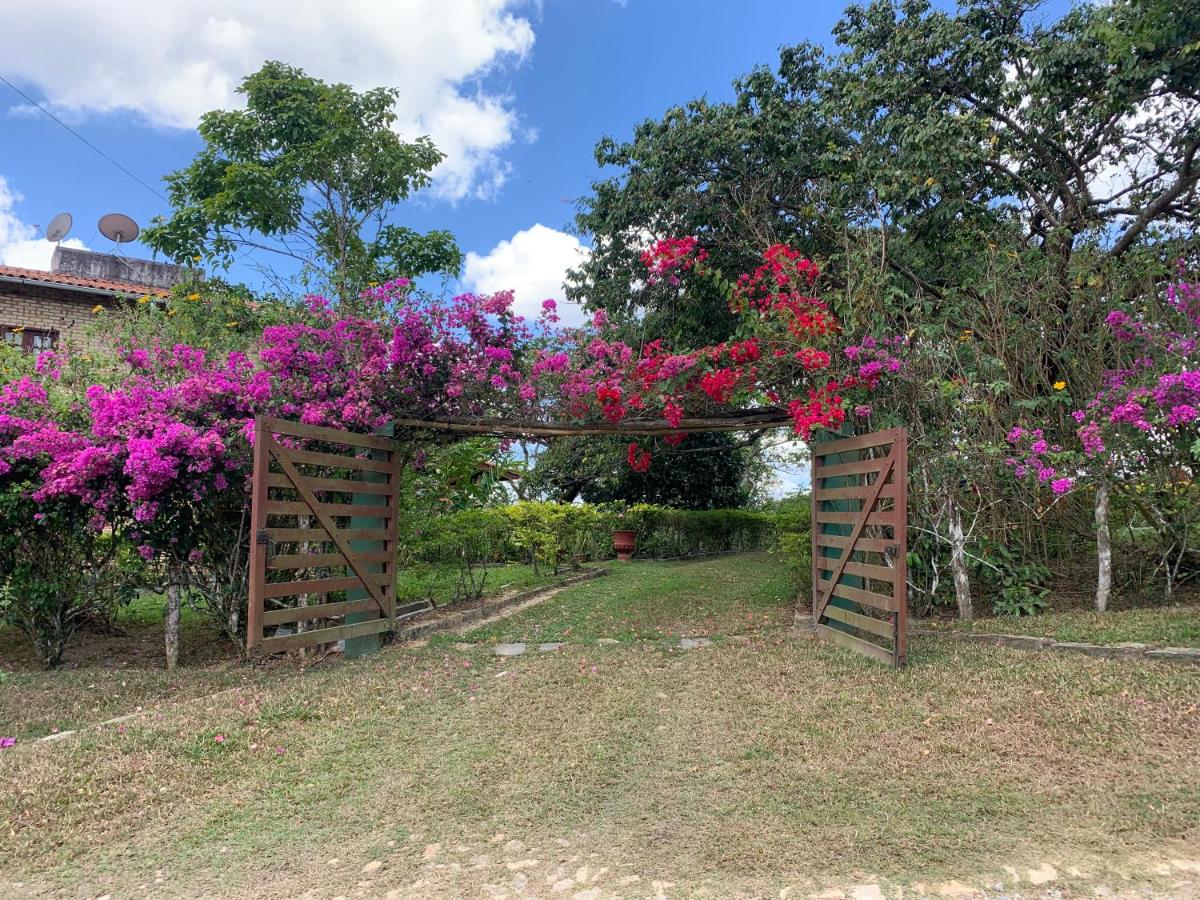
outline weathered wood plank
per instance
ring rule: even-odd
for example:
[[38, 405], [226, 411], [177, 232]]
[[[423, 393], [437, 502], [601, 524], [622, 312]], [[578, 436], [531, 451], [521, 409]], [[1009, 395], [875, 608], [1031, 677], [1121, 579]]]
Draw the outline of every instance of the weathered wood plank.
[[345, 469], [367, 471], [390, 472], [387, 462], [364, 457], [358, 457], [314, 451], [289, 449], [289, 454], [293, 462], [299, 465], [313, 465], [336, 469]]
[[890, 666], [895, 666], [895, 660], [893, 652], [848, 633], [818, 624], [816, 628], [819, 637], [856, 651], [864, 655], [870, 656]]
[[[341, 591], [363, 586], [362, 580], [355, 575], [324, 578], [268, 583], [263, 586], [263, 598], [268, 599], [275, 599], [309, 593], [320, 594]], [[374, 577], [382, 585], [391, 585], [391, 576], [380, 573]]]
[[874, 592], [839, 583], [830, 595], [831, 582], [827, 579], [821, 577], [818, 581], [818, 588], [824, 596], [836, 596], [856, 602], [865, 604], [887, 612], [895, 612], [897, 603], [894, 598]]
[[330, 643], [335, 641], [384, 632], [392, 629], [393, 623], [390, 618], [383, 617], [353, 624], [317, 629], [283, 637], [265, 638], [260, 645], [260, 652], [271, 653], [301, 648], [318, 644]]
[[[317, 502], [315, 505], [327, 516], [340, 517], [362, 516], [366, 515], [374, 518], [391, 519], [392, 511], [391, 507], [380, 505], [376, 507], [351, 504]], [[272, 499], [265, 502], [266, 512], [270, 515], [316, 515], [317, 511], [305, 501], [285, 501]], [[332, 529], [340, 534], [348, 530], [336, 528]], [[380, 511], [378, 517], [373, 513], [376, 508]]]
[[[275, 570], [288, 570], [310, 568], [342, 566], [350, 565], [343, 553], [334, 553], [303, 553], [282, 555], [271, 557], [268, 561], [268, 569]], [[388, 550], [364, 553], [356, 553], [355, 555], [361, 562], [393, 562], [393, 555]]]
[[819, 478], [814, 478], [814, 482], [820, 479], [851, 475], [868, 475], [878, 473], [886, 462], [886, 455], [881, 455], [877, 457], [842, 463], [821, 465]]
[[339, 429], [312, 425], [264, 416], [263, 421], [266, 428], [273, 433], [318, 440], [329, 443], [337, 443], [377, 450], [390, 450], [393, 445], [392, 440], [378, 436], [347, 431]]
[[[355, 494], [367, 494], [387, 496], [392, 493], [391, 484], [356, 481], [349, 479], [318, 477], [306, 475], [305, 477], [310, 489]], [[292, 489], [292, 484], [286, 476], [280, 473], [271, 473], [268, 477], [268, 483], [269, 487]]]
[[[899, 542], [893, 538], [860, 538], [855, 542], [854, 550], [863, 552], [884, 553], [895, 550]], [[849, 544], [850, 540], [848, 536], [824, 534], [816, 534], [816, 543], [818, 547], [846, 548]]]
[[268, 610], [264, 613], [263, 622], [264, 626], [287, 624], [295, 622], [338, 617], [351, 613], [370, 611], [377, 608], [374, 600], [368, 599], [353, 601], [343, 601], [303, 607], [292, 607], [280, 609]]
[[898, 491], [894, 484], [886, 484], [877, 491], [874, 484], [832, 488], [819, 488], [816, 494], [817, 501], [850, 500], [864, 500], [869, 497], [873, 496], [879, 499], [893, 499]]
[[871, 633], [890, 640], [892, 639], [894, 627], [890, 621], [874, 618], [830, 604], [825, 607], [823, 614], [823, 618], [835, 620], [842, 623]]
[[[840, 512], [824, 510], [818, 510], [814, 516], [814, 523], [819, 524], [856, 524], [864, 515], [860, 512]], [[876, 511], [869, 513], [865, 524], [871, 526], [888, 526], [895, 527], [897, 519], [896, 510], [890, 510]]]
[[[322, 528], [300, 528], [268, 527], [266, 531], [274, 542], [278, 543], [291, 542], [320, 542], [331, 543], [332, 540]], [[348, 540], [373, 540], [384, 541], [388, 539], [390, 532], [387, 528], [369, 529], [348, 529], [339, 529], [342, 536]]]
[[814, 447], [814, 454], [824, 457], [876, 447], [888, 446], [895, 441], [899, 430], [893, 428], [862, 435], [858, 435], [826, 443], [822, 443]]

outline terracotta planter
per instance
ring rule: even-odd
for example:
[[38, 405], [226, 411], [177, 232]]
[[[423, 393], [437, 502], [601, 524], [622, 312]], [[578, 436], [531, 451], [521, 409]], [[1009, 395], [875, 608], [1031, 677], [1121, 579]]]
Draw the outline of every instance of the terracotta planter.
[[634, 551], [636, 542], [636, 532], [632, 530], [614, 530], [613, 535], [613, 544], [617, 557], [617, 561], [630, 561]]

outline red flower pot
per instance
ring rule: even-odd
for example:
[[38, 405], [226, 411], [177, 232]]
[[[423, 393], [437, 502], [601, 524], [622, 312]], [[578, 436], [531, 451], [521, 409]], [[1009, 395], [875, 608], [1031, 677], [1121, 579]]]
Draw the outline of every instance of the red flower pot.
[[613, 546], [617, 556], [618, 561], [630, 561], [635, 548], [636, 536], [636, 532], [632, 530], [614, 530], [613, 535]]

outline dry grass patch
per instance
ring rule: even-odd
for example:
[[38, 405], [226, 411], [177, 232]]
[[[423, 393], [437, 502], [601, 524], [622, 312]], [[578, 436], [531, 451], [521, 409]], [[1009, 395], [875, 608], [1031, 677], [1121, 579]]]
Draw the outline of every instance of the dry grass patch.
[[[911, 668], [898, 674], [812, 641], [777, 638], [684, 653], [642, 643], [500, 660], [483, 651], [393, 650], [368, 661], [308, 673], [291, 681], [178, 707], [127, 729], [89, 733], [75, 743], [18, 747], [2, 757], [7, 823], [0, 849], [9, 877], [76, 892], [146, 894], [292, 895], [316, 884], [324, 896], [350, 891], [370, 859], [386, 863], [374, 883], [439, 896], [517, 877], [505, 864], [537, 859], [527, 878], [572, 866], [674, 881], [679, 892], [773, 891], [801, 879], [954, 877], [1020, 860], [1120, 857], [1175, 842], [1196, 847], [1200, 817], [1200, 723], [1191, 671], [1136, 663], [1014, 654], [999, 649], [917, 643]], [[468, 863], [487, 854], [487, 867]], [[442, 845], [428, 860], [423, 848]]]

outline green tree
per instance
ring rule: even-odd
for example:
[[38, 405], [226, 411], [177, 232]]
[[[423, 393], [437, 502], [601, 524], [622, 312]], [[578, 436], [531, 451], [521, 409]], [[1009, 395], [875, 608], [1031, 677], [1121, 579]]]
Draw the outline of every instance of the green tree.
[[[329, 84], [281, 62], [269, 62], [244, 80], [238, 91], [246, 96], [246, 109], [212, 111], [203, 115], [199, 128], [204, 147], [189, 166], [166, 176], [173, 212], [144, 230], [143, 241], [173, 260], [189, 262], [197, 258], [228, 268], [242, 252], [262, 251], [288, 259], [305, 285], [327, 290], [344, 302], [351, 301], [371, 282], [432, 273], [457, 274], [463, 257], [452, 236], [443, 230], [423, 234], [388, 221], [398, 204], [429, 182], [431, 171], [444, 157], [426, 136], [406, 143], [394, 132], [396, 88], [378, 88], [359, 93], [346, 84]], [[275, 269], [261, 262], [266, 272], [275, 278]]]
[[617, 437], [571, 438], [552, 442], [538, 457], [525, 487], [531, 494], [566, 503], [580, 498], [589, 503], [613, 502], [644, 503], [681, 509], [717, 509], [744, 507], [751, 498], [751, 463], [747, 449], [727, 434], [719, 433], [690, 434], [679, 447], [669, 447], [657, 439], [649, 446], [653, 462], [646, 472], [633, 471], [626, 460], [629, 440]]

